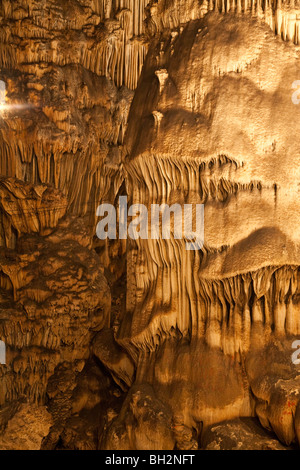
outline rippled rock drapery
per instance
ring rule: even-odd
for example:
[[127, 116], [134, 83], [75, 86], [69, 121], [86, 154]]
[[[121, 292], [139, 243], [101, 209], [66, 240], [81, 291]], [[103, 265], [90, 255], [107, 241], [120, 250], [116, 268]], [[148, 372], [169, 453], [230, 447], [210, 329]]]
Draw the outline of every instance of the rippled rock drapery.
[[[199, 433], [214, 423], [244, 416], [258, 416], [263, 426], [274, 431], [282, 442], [289, 444], [299, 439], [299, 366], [291, 362], [291, 344], [299, 333], [299, 210], [297, 198], [299, 176], [298, 125], [295, 121], [295, 106], [291, 99], [292, 84], [299, 73], [298, 49], [277, 26], [274, 33], [260, 11], [266, 11], [267, 5], [252, 5], [250, 10], [238, 3], [229, 11], [230, 2], [225, 3], [227, 8], [220, 14], [220, 4], [211, 5], [201, 19], [191, 21], [179, 32], [168, 34], [166, 30], [152, 42], [132, 106], [125, 145], [127, 153], [124, 162], [127, 190], [131, 203], [155, 204], [205, 203], [205, 247], [200, 252], [186, 251], [184, 240], [140, 240], [128, 244], [128, 277], [131, 287], [127, 292], [127, 311], [117, 335], [118, 342], [136, 359], [138, 383], [149, 382], [154, 386], [158, 398], [172, 406], [175, 422]], [[278, 4], [273, 14], [279, 18]]]
[[[87, 449], [281, 449], [300, 444], [300, 366], [292, 362], [292, 342], [300, 336], [299, 218], [298, 185], [300, 175], [297, 110], [291, 99], [293, 82], [299, 78], [300, 5], [296, 2], [246, 0], [170, 1], [123, 0], [13, 1], [0, 1], [0, 78], [6, 83], [7, 97], [0, 121], [0, 339], [7, 344], [7, 364], [0, 366], [0, 448]], [[184, 240], [98, 241], [95, 236], [97, 206], [102, 202], [116, 203], [119, 194], [127, 194], [129, 203], [158, 204], [205, 204], [205, 245], [201, 251], [186, 251]]]

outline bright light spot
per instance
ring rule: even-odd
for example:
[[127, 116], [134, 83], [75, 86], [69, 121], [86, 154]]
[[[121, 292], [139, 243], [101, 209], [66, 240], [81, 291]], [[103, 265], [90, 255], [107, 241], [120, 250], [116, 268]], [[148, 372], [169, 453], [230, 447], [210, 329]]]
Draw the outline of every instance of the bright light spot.
[[10, 104], [7, 103], [7, 96], [6, 83], [2, 80], [0, 80], [0, 113], [4, 112], [5, 111], [19, 111], [33, 108], [33, 105], [29, 104], [24, 104], [20, 103]]

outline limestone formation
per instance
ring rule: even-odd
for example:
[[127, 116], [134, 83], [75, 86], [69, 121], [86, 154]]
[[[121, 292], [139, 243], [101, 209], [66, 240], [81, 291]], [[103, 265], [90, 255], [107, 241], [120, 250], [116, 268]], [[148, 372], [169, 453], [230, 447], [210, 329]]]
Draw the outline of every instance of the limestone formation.
[[[6, 363], [0, 365], [0, 449], [150, 450], [299, 449], [300, 440], [300, 362], [296, 353], [300, 346], [300, 209], [299, 196], [300, 165], [298, 108], [300, 76], [300, 2], [292, 0], [0, 0], [0, 345], [5, 345]], [[184, 235], [174, 214], [169, 238], [163, 237], [164, 218], [157, 220], [155, 236], [123, 237], [119, 227], [113, 240], [96, 237], [99, 204], [117, 205], [120, 196], [127, 196], [128, 206], [143, 204], [150, 215], [153, 205], [204, 205], [204, 245], [188, 250], [189, 233], [195, 231], [192, 220], [184, 221]], [[116, 210], [116, 223], [123, 214]]]

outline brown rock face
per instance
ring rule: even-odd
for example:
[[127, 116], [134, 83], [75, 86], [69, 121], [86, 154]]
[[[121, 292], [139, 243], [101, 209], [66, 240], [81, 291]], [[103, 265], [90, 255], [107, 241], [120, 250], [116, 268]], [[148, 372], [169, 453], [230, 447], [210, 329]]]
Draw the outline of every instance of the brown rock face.
[[[300, 367], [296, 350], [300, 336], [300, 289], [299, 122], [296, 118], [299, 70], [300, 6], [297, 2], [230, 0], [155, 0], [80, 0], [42, 1], [3, 0], [0, 5], [0, 233], [0, 360], [0, 449], [102, 449], [106, 450], [293, 449], [300, 445]], [[174, 218], [169, 237], [153, 236], [121, 237], [118, 229], [114, 240], [96, 238], [97, 208], [102, 202], [117, 206], [120, 195], [128, 197], [128, 206], [142, 203], [152, 217], [152, 205], [204, 205], [204, 246], [195, 250], [187, 250], [189, 220], [183, 237], [176, 237], [181, 224]], [[164, 228], [164, 219], [158, 219], [156, 230]]]

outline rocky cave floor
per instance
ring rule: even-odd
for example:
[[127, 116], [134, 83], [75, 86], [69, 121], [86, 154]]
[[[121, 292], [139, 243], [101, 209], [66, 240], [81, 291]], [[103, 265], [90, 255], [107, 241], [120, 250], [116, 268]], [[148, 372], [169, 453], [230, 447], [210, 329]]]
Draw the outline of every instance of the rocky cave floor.
[[[107, 447], [106, 438], [110, 425], [120, 414], [125, 401], [129, 399], [130, 409], [129, 425], [134, 429], [142, 425], [140, 438], [141, 448], [156, 449], [165, 449], [160, 443], [160, 436], [155, 436], [157, 424], [162, 414], [163, 404], [157, 405], [154, 389], [150, 385], [133, 387], [128, 394], [128, 384], [124, 378], [121, 364], [124, 353], [115, 342], [112, 335], [113, 328], [107, 328], [96, 334], [92, 343], [91, 352], [88, 359], [73, 363], [65, 362], [58, 365], [48, 380], [43, 404], [33, 404], [27, 401], [25, 389], [23, 395], [0, 408], [0, 450], [114, 450], [111, 438]], [[184, 450], [298, 450], [298, 445], [283, 445], [274, 433], [263, 428], [257, 418], [238, 418], [208, 426], [204, 432], [171, 423], [168, 416], [162, 416], [172, 431], [180, 437], [174, 446], [172, 439], [166, 441], [166, 449]], [[125, 273], [119, 277], [105, 270], [111, 292], [111, 326], [118, 326], [126, 307], [125, 302], [127, 285]], [[119, 425], [113, 432], [117, 434], [115, 450], [121, 450], [119, 443], [126, 433], [123, 426]], [[150, 426], [150, 440], [143, 438], [143, 432]], [[121, 258], [116, 261], [116, 265], [126, 267]], [[97, 337], [101, 336], [97, 352]], [[155, 437], [151, 442], [151, 431]], [[8, 306], [2, 303], [1, 308]]]

